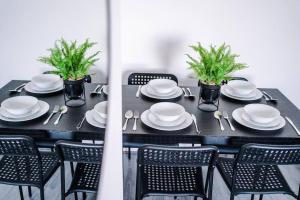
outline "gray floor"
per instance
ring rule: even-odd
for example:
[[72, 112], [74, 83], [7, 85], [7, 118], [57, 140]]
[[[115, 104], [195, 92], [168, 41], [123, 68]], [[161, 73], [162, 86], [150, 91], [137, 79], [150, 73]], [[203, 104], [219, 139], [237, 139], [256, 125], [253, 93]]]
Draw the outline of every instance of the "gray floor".
[[[136, 163], [136, 152], [132, 152], [132, 156], [129, 161], [127, 157], [127, 153], [123, 155], [124, 178], [124, 200], [134, 200], [135, 193]], [[293, 190], [298, 193], [298, 190], [300, 182], [300, 166], [294, 167], [296, 166], [286, 166], [281, 168], [283, 174]], [[229, 199], [229, 192], [226, 186], [217, 170], [216, 169], [214, 177], [213, 196], [213, 200], [224, 200]], [[265, 200], [295, 200], [294, 198], [287, 195], [269, 195], [262, 198]], [[143, 199], [147, 200], [173, 200], [173, 197], [149, 197]], [[250, 195], [240, 195], [235, 198], [235, 200], [250, 200]], [[184, 198], [176, 198], [179, 200], [193, 200], [189, 196]], [[255, 198], [258, 199], [258, 197]]]
[[[60, 191], [60, 170], [58, 169], [54, 176], [49, 180], [45, 186], [45, 199], [48, 200], [61, 200]], [[3, 185], [2, 183], [0, 186], [0, 200], [20, 200], [19, 190], [17, 186]], [[25, 199], [26, 200], [39, 200], [40, 198], [39, 189], [32, 187], [33, 196], [29, 199], [27, 187], [23, 187], [23, 191]], [[70, 169], [68, 166], [70, 165], [66, 165], [66, 178], [66, 182], [67, 186], [69, 186], [71, 179]], [[91, 194], [88, 194], [87, 199], [91, 200], [95, 199], [95, 195]], [[74, 197], [71, 193], [66, 199], [67, 200], [74, 199]], [[79, 194], [78, 196], [80, 200], [82, 199], [82, 194]]]

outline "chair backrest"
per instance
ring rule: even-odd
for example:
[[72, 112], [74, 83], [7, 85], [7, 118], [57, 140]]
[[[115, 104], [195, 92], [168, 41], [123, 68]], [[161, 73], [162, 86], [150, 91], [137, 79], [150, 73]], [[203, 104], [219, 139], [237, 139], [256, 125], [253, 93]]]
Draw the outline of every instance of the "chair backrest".
[[214, 165], [216, 164], [216, 160], [218, 156], [218, 149], [212, 146], [200, 147], [176, 147], [164, 146], [148, 145], [143, 147], [138, 150], [138, 165], [152, 165], [167, 166], [190, 167], [196, 167]]
[[300, 145], [277, 145], [255, 144], [247, 144], [242, 147], [238, 155], [236, 160], [237, 164], [245, 164], [266, 165], [283, 165], [300, 164]]
[[254, 190], [258, 190], [261, 188], [266, 188], [271, 189], [275, 185], [282, 184], [275, 178], [268, 178], [270, 174], [276, 174], [277, 169], [276, 165], [285, 165], [300, 164], [300, 145], [277, 145], [255, 144], [247, 144], [242, 147], [236, 159], [233, 167], [233, 171], [232, 180], [233, 190], [244, 190], [245, 188]]
[[[13, 177], [4, 177], [10, 179], [16, 182], [25, 182], [28, 184], [41, 184], [43, 180], [42, 163], [41, 156], [32, 138], [25, 136], [20, 136], [2, 135], [0, 138], [0, 155], [3, 155], [3, 165], [0, 171], [1, 177], [8, 176], [15, 176]], [[14, 175], [10, 174], [15, 171]], [[6, 173], [8, 170], [10, 173]]]
[[55, 146], [56, 150], [59, 156], [62, 161], [67, 161], [81, 163], [101, 163], [103, 154], [103, 147], [102, 145], [94, 144], [90, 144], [75, 142], [62, 141], [58, 141]]
[[133, 73], [129, 75], [128, 80], [128, 85], [143, 85], [147, 84], [150, 80], [157, 79], [169, 79], [175, 81], [177, 84], [178, 82], [178, 80], [176, 76], [172, 74], [154, 73]]

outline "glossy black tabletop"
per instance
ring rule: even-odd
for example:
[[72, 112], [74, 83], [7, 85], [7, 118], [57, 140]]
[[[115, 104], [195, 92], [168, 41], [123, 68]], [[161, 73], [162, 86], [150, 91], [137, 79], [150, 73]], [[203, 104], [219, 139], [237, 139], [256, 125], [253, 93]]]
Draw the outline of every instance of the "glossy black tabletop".
[[58, 125], [55, 126], [53, 123], [58, 116], [58, 114], [54, 115], [46, 126], [42, 124], [52, 111], [55, 105], [64, 105], [64, 96], [62, 91], [60, 92], [49, 95], [41, 95], [33, 94], [29, 93], [24, 90], [19, 94], [10, 94], [8, 90], [13, 89], [23, 83], [29, 81], [21, 81], [13, 80], [0, 89], [0, 102], [10, 97], [21, 95], [28, 95], [37, 97], [38, 99], [46, 102], [50, 105], [50, 109], [47, 114], [39, 118], [30, 121], [18, 123], [5, 122], [0, 120], [0, 134], [25, 134], [40, 140], [47, 140], [51, 139], [55, 140], [62, 139], [74, 140], [87, 139], [97, 139], [102, 140], [104, 137], [105, 129], [99, 128], [94, 127], [90, 125], [85, 121], [82, 126], [80, 130], [76, 130], [76, 126], [84, 116], [86, 111], [92, 109], [94, 105], [102, 101], [107, 100], [107, 98], [104, 94], [91, 97], [90, 92], [95, 88], [97, 84], [91, 83], [93, 84], [87, 83], [85, 84], [86, 104], [80, 107], [68, 107], [68, 112], [63, 115]]
[[[288, 122], [286, 124], [284, 128], [274, 131], [260, 131], [251, 129], [243, 126], [234, 121], [231, 116], [232, 111], [237, 108], [242, 107], [249, 103], [258, 103], [267, 104], [266, 101], [263, 99], [252, 102], [245, 102], [233, 100], [221, 95], [219, 106], [219, 111], [227, 111], [231, 117], [231, 121], [237, 130], [232, 132], [226, 120], [222, 119], [225, 131], [221, 131], [217, 120], [213, 116], [213, 112], [206, 112], [202, 111], [197, 108], [198, 103], [199, 87], [189, 87], [196, 96], [195, 100], [191, 100], [182, 96], [178, 99], [173, 101], [185, 107], [186, 111], [195, 115], [197, 119], [198, 126], [201, 132], [200, 135], [196, 133], [194, 124], [185, 130], [173, 132], [159, 131], [146, 127], [139, 119], [137, 125], [137, 131], [132, 131], [133, 122], [132, 118], [128, 123], [127, 131], [123, 131], [123, 138], [124, 142], [129, 142], [162, 144], [183, 143], [196, 143], [220, 145], [230, 145], [234, 146], [252, 142], [261, 143], [294, 144], [300, 144], [300, 137]], [[126, 110], [137, 110], [141, 113], [150, 108], [151, 105], [158, 102], [148, 98], [143, 97], [142, 94], [139, 99], [135, 96], [138, 86], [123, 86], [123, 123], [125, 119], [124, 116]], [[271, 94], [272, 97], [278, 99], [278, 104], [268, 104], [276, 108], [280, 111], [282, 116], [287, 116], [292, 119], [296, 126], [300, 128], [300, 111], [296, 106], [277, 89], [262, 89]]]

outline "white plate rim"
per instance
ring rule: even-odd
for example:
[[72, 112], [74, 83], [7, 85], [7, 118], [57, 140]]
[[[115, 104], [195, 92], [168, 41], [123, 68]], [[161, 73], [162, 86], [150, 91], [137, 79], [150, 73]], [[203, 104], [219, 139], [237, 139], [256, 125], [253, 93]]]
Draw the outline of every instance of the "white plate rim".
[[85, 115], [86, 117], [86, 119], [87, 123], [95, 127], [100, 128], [106, 128], [106, 125], [104, 124], [98, 123], [100, 122], [95, 121], [91, 113], [91, 110], [88, 110]]
[[243, 101], [252, 101], [261, 99], [263, 95], [261, 91], [258, 89], [255, 90], [256, 94], [257, 95], [251, 98], [236, 97], [229, 94], [228, 94], [224, 88], [225, 87], [227, 86], [225, 85], [221, 87], [221, 94], [223, 94], [223, 95], [232, 99]]
[[170, 96], [163, 96], [165, 97], [160, 96], [156, 96], [148, 93], [146, 89], [147, 85], [143, 85], [141, 88], [141, 94], [142, 94], [147, 97], [153, 98], [154, 99], [165, 100], [172, 99], [182, 96], [183, 92], [180, 87], [177, 86], [177, 92]]
[[41, 107], [40, 111], [30, 116], [22, 118], [15, 119], [7, 118], [0, 114], [0, 120], [6, 121], [9, 122], [23, 122], [32, 120], [38, 118], [42, 116], [48, 112], [50, 107], [48, 103], [44, 101], [39, 100], [39, 103]]
[[[276, 125], [266, 126], [263, 124], [258, 123], [251, 120], [245, 113], [245, 111], [241, 113], [241, 116], [242, 120], [247, 121], [249, 123], [254, 125], [258, 127], [265, 128], [275, 127], [279, 125], [281, 121], [281, 120], [280, 116], [270, 123], [268, 124], [274, 124], [276, 121], [277, 123]], [[268, 125], [267, 123], [266, 125]]]
[[[100, 124], [105, 124], [106, 123], [106, 119], [105, 119], [99, 115], [98, 115], [94, 109], [93, 109], [91, 110], [90, 111], [92, 116], [95, 122], [102, 123]], [[100, 120], [104, 120], [102, 122], [98, 121], [94, 116], [96, 115], [100, 116], [98, 117], [102, 119]]]
[[24, 88], [25, 88], [26, 91], [31, 93], [38, 94], [48, 94], [60, 91], [64, 89], [64, 85], [62, 85], [57, 89], [50, 91], [37, 91], [31, 88], [31, 82], [30, 82], [26, 84]]
[[159, 94], [154, 91], [151, 87], [152, 86], [147, 85], [146, 90], [148, 94], [161, 97], [166, 97], [171, 96], [177, 93], [178, 92], [177, 89], [178, 86], [175, 87], [174, 90], [169, 93], [165, 94]]
[[[239, 95], [228, 91], [230, 91], [229, 87], [230, 88], [227, 84], [225, 87], [223, 86], [226, 93], [230, 95], [231, 96], [238, 98], [252, 98], [256, 96], [257, 94], [256, 90], [257, 88], [250, 92], [249, 94], [245, 95]], [[252, 96], [249, 96], [250, 95]]]
[[242, 125], [252, 129], [266, 131], [272, 131], [280, 129], [284, 127], [286, 123], [285, 119], [281, 116], [280, 117], [281, 121], [279, 125], [278, 126], [270, 127], [261, 127], [255, 126], [255, 125], [248, 122], [242, 119], [241, 114], [243, 112], [243, 108], [237, 108], [232, 112], [232, 116], [235, 121]]
[[148, 116], [149, 110], [145, 110], [141, 115], [141, 122], [150, 127], [157, 130], [166, 131], [177, 131], [182, 130], [190, 126], [193, 122], [191, 115], [187, 112], [186, 113], [186, 120], [181, 124], [177, 126], [171, 127], [167, 127], [156, 125], [149, 121]]

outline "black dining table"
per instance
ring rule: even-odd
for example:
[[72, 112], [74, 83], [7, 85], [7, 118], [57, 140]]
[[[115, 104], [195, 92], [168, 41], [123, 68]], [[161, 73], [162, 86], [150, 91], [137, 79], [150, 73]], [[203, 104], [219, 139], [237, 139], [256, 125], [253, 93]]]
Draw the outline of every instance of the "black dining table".
[[[222, 122], [226, 130], [221, 131], [218, 121], [214, 117], [212, 112], [206, 112], [198, 109], [198, 105], [199, 87], [189, 87], [195, 96], [194, 100], [182, 96], [172, 101], [183, 106], [186, 110], [188, 112], [196, 116], [200, 134], [197, 133], [194, 124], [183, 130], [179, 131], [162, 131], [153, 129], [143, 124], [140, 119], [137, 122], [137, 130], [133, 132], [132, 128], [134, 120], [130, 119], [128, 123], [127, 130], [123, 131], [123, 141], [126, 143], [149, 144], [162, 144], [195, 143], [228, 147], [238, 147], [247, 143], [283, 144], [300, 144], [300, 137], [289, 123], [286, 120], [286, 125], [281, 129], [274, 131], [262, 131], [251, 129], [239, 124], [233, 120], [231, 115], [232, 111], [249, 103], [258, 103], [270, 105], [278, 109], [283, 117], [288, 116], [294, 123], [300, 129], [300, 111], [292, 102], [277, 89], [264, 88], [260, 89], [267, 92], [274, 98], [278, 99], [278, 104], [267, 103], [264, 98], [256, 101], [248, 102], [233, 100], [222, 95], [219, 100], [219, 111], [226, 111], [229, 113], [230, 119], [236, 130], [232, 132], [228, 124], [223, 117]], [[123, 85], [123, 124], [125, 120], [124, 115], [127, 110], [137, 110], [140, 114], [151, 107], [151, 105], [161, 101], [148, 98], [141, 94], [139, 98], [136, 97], [138, 86], [134, 85]]]
[[48, 124], [44, 125], [43, 123], [51, 113], [55, 105], [64, 105], [64, 96], [63, 91], [45, 95], [28, 93], [24, 90], [18, 94], [10, 94], [9, 90], [15, 88], [23, 83], [29, 82], [22, 80], [12, 80], [0, 89], [0, 102], [10, 97], [22, 95], [28, 95], [37, 97], [40, 100], [47, 102], [50, 106], [49, 111], [44, 115], [36, 119], [24, 122], [8, 122], [0, 120], [0, 135], [26, 135], [31, 137], [41, 144], [50, 144], [58, 140], [70, 140], [74, 141], [87, 140], [104, 140], [105, 129], [94, 127], [85, 121], [79, 130], [76, 129], [76, 125], [82, 120], [87, 110], [93, 109], [94, 106], [99, 102], [107, 100], [107, 96], [104, 94], [91, 97], [89, 92], [93, 91], [98, 84], [94, 83], [85, 83], [86, 104], [79, 107], [68, 107], [68, 112], [64, 114], [58, 124], [54, 126], [54, 122], [58, 116], [56, 113], [51, 119]]

